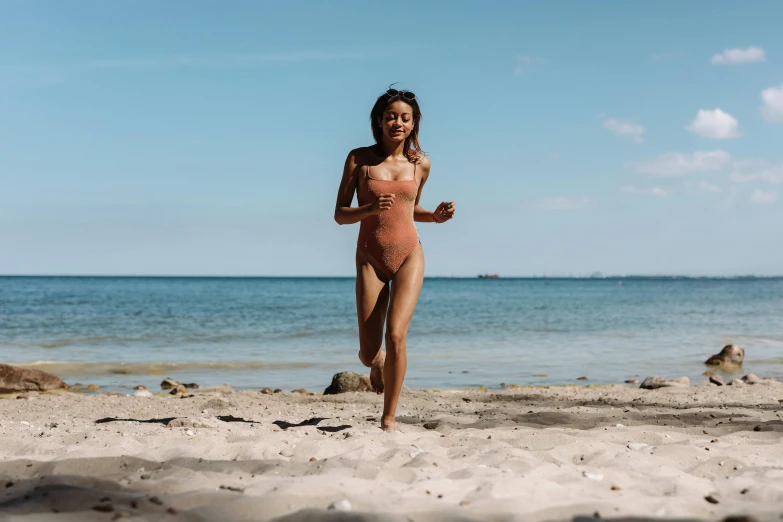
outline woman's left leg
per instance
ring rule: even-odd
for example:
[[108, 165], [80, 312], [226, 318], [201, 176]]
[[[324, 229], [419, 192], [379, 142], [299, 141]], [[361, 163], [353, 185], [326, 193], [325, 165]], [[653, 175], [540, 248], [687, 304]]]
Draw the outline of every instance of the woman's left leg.
[[384, 368], [384, 410], [381, 422], [382, 429], [389, 430], [394, 429], [395, 415], [398, 399], [403, 383], [407, 367], [406, 341], [409, 325], [422, 288], [424, 272], [424, 258], [422, 246], [418, 245], [395, 274], [391, 286], [389, 310], [387, 315], [385, 340], [386, 344], [386, 356]]

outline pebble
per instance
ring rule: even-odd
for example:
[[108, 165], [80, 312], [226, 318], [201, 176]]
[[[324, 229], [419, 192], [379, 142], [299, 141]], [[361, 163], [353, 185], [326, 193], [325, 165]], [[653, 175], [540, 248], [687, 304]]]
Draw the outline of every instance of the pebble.
[[714, 496], [710, 495], [706, 496], [703, 498], [708, 502], [714, 504], [718, 504], [719, 502]]
[[342, 511], [350, 511], [352, 508], [352, 504], [347, 499], [344, 499], [331, 503], [328, 507], [329, 510]]
[[293, 451], [290, 450], [292, 449], [285, 448], [279, 453], [281, 456], [288, 457], [293, 457], [294, 455]]
[[644, 443], [631, 443], [626, 446], [630, 449], [636, 451], [640, 450], [649, 446], [648, 444]]
[[185, 431], [185, 434], [188, 436], [195, 436], [195, 433], [191, 430], [189, 429]]
[[723, 386], [725, 384], [723, 379], [719, 376], [717, 375], [713, 375], [709, 377], [709, 381], [713, 384], [715, 384], [719, 386]]
[[761, 379], [755, 374], [751, 373], [750, 373], [746, 375], [741, 379], [744, 383], [751, 384], [755, 384], [759, 383]]

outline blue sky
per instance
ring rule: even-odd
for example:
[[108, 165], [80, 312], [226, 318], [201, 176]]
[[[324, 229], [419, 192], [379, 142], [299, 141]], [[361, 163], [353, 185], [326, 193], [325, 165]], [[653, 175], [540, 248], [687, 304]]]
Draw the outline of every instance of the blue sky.
[[780, 34], [781, 2], [393, 2], [204, 2], [4, 1], [0, 9], [0, 274], [257, 275], [352, 275], [357, 226], [337, 226], [331, 217], [343, 162], [349, 149], [371, 143], [368, 113], [376, 97], [392, 82], [417, 93], [424, 113], [420, 142], [434, 164], [422, 204], [433, 209], [440, 200], [456, 200], [458, 216], [447, 225], [418, 224], [430, 276], [466, 276], [495, 271], [507, 276], [608, 274], [783, 275], [783, 41]]

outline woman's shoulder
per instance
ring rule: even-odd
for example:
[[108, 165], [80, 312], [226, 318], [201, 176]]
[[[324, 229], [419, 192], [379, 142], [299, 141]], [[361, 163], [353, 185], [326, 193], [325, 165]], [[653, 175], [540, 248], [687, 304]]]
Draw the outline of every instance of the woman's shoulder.
[[429, 158], [422, 153], [421, 152], [417, 158], [416, 157], [415, 163], [419, 166], [425, 169], [429, 170], [430, 166], [431, 168], [431, 163]]
[[348, 158], [358, 165], [366, 165], [374, 156], [374, 146], [367, 146], [363, 147], [356, 148], [350, 151], [348, 155]]

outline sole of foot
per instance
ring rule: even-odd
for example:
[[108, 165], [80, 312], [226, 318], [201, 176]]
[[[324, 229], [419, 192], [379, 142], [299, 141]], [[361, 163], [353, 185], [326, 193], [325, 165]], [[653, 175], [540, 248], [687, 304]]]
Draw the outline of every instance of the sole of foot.
[[378, 395], [383, 394], [384, 390], [383, 370], [384, 366], [385, 358], [385, 352], [380, 351], [380, 360], [372, 366], [370, 372], [370, 382], [373, 389]]

